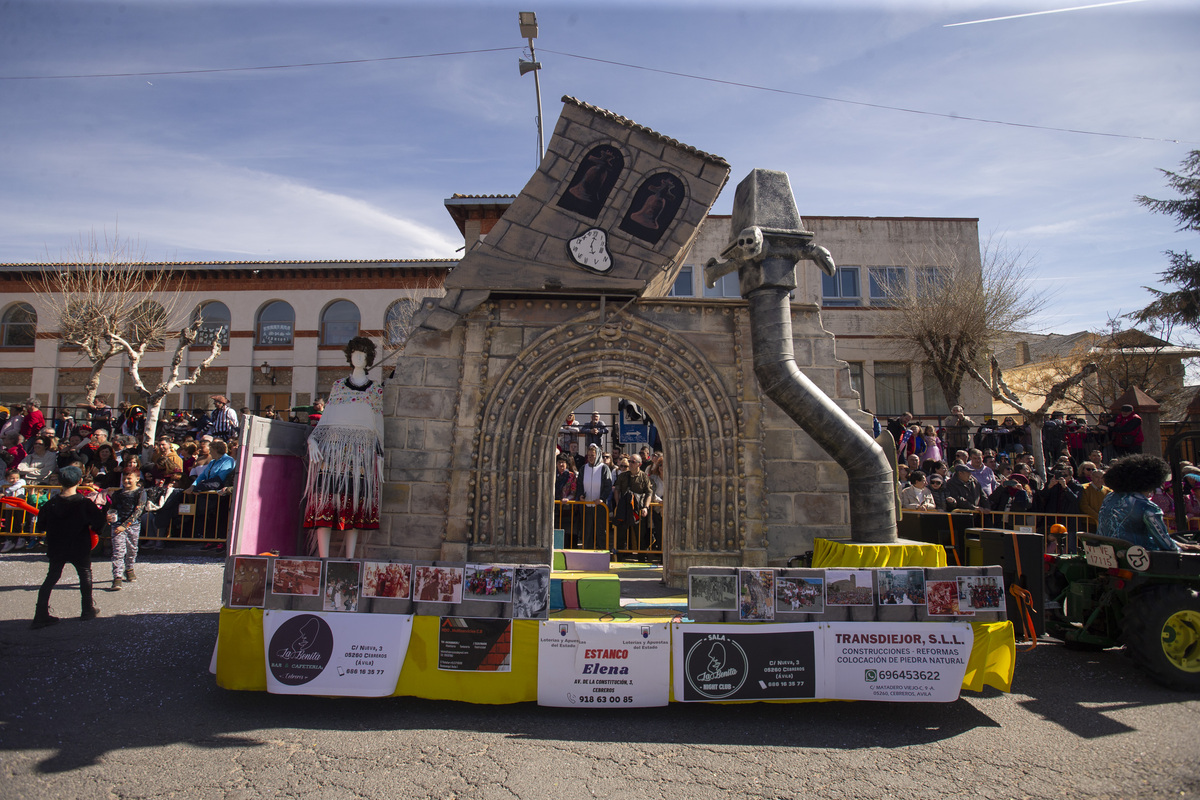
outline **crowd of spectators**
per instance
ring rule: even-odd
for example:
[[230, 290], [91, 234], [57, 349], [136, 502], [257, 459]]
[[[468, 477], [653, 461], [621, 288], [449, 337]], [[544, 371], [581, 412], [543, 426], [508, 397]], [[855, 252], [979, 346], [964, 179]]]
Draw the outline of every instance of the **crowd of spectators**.
[[[82, 470], [82, 493], [100, 492], [108, 501], [122, 490], [125, 474], [134, 473], [149, 495], [141, 530], [143, 536], [166, 535], [179, 511], [184, 491], [213, 495], [229, 492], [236, 462], [238, 417], [222, 395], [212, 397], [215, 409], [211, 415], [204, 412], [180, 412], [163, 421], [161, 434], [152, 449], [143, 450], [140, 443], [145, 427], [145, 410], [140, 406], [123, 404], [114, 410], [101, 398], [73, 409], [63, 408], [47, 423], [36, 398], [10, 407], [0, 406], [0, 460], [5, 470], [4, 495], [42, 503], [57, 491], [60, 470], [72, 464]], [[0, 552], [40, 547], [38, 539], [6, 537], [0, 543]], [[5, 530], [12, 533], [20, 516], [5, 512]], [[205, 501], [197, 512], [198, 520], [205, 519], [206, 508], [228, 505]], [[30, 518], [21, 532], [33, 532]], [[214, 518], [218, 531], [223, 520]], [[222, 545], [210, 544], [209, 549], [219, 549]], [[161, 540], [148, 546], [162, 547]]]
[[[957, 405], [941, 430], [918, 424], [909, 412], [886, 423], [897, 443], [897, 471], [902, 509], [925, 511], [976, 511], [985, 514], [985, 523], [1007, 527], [1030, 525], [1047, 534], [1051, 546], [1060, 547], [1059, 535], [1084, 530], [1097, 531], [1106, 499], [1115, 489], [1104, 481], [1107, 468], [1141, 452], [1143, 437], [1141, 419], [1130, 405], [1092, 426], [1056, 410], [1044, 424], [1042, 434], [1044, 473], [1036, 469], [1029, 427], [1009, 417], [998, 423], [992, 418], [977, 426]], [[1184, 496], [1186, 516], [1200, 526], [1200, 469], [1188, 462], [1181, 463], [1179, 479], [1186, 481]], [[1148, 501], [1165, 513], [1165, 525], [1173, 530], [1175, 505], [1169, 468], [1163, 481], [1148, 492]], [[1002, 516], [988, 518], [988, 511]]]
[[[555, 525], [565, 530], [571, 546], [587, 549], [608, 549], [615, 554], [623, 551], [640, 560], [657, 560], [661, 554], [662, 502], [665, 491], [664, 455], [643, 444], [637, 452], [625, 453], [619, 444], [608, 451], [602, 449], [603, 441], [609, 430], [597, 413], [592, 413], [590, 421], [579, 423], [573, 413], [568, 415], [558, 433], [555, 467], [555, 500], [585, 503], [597, 507], [593, 509], [556, 505]], [[579, 453], [579, 438], [582, 434], [586, 445], [585, 455]], [[611, 521], [613, 537], [609, 538], [604, 522]]]

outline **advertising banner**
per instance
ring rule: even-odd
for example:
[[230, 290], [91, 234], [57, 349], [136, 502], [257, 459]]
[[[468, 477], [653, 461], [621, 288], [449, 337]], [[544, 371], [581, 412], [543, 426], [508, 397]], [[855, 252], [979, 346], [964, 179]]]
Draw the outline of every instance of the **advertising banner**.
[[441, 617], [439, 628], [438, 669], [448, 671], [510, 672], [512, 668], [512, 620], [504, 618], [479, 618]]
[[412, 615], [381, 615], [268, 610], [262, 614], [266, 662], [267, 690], [272, 693], [339, 696], [379, 697], [393, 695], [408, 648], [412, 630]]
[[873, 700], [895, 702], [952, 702], [958, 698], [973, 643], [973, 627], [967, 622], [941, 623], [824, 623], [827, 698]]
[[674, 699], [687, 702], [725, 700], [801, 699], [818, 697], [818, 667], [823, 661], [823, 640], [815, 623], [791, 624], [676, 624], [673, 631]]
[[806, 623], [784, 624], [674, 624], [672, 641], [675, 699], [686, 702], [787, 699], [850, 699], [895, 702], [952, 702], [959, 696], [973, 642], [973, 629], [968, 622], [938, 623]]
[[671, 636], [667, 623], [646, 624], [600, 623], [554, 620], [540, 622], [538, 656], [538, 704], [546, 706], [589, 708], [667, 706], [669, 701], [670, 651]]

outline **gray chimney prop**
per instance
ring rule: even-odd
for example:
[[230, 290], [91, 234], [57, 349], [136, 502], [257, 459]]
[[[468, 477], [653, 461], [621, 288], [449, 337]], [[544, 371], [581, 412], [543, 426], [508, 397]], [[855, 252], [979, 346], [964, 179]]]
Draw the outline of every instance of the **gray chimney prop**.
[[832, 276], [836, 269], [829, 251], [813, 243], [814, 234], [803, 227], [786, 172], [756, 169], [736, 187], [731, 229], [739, 232], [721, 254], [726, 260], [711, 259], [706, 266], [706, 281], [710, 287], [723, 275], [737, 269], [741, 296], [748, 300], [755, 373], [764, 394], [770, 398], [846, 471], [848, 477], [851, 538], [858, 543], [888, 543], [897, 541], [893, 467], [883, 449], [797, 367], [794, 356], [790, 293], [797, 287], [796, 263], [810, 259]]

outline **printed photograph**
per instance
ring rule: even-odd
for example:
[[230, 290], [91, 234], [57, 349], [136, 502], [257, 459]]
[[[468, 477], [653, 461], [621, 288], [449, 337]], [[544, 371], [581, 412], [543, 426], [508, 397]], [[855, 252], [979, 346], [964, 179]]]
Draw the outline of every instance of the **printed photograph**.
[[324, 611], [357, 612], [361, 582], [361, 561], [326, 561], [325, 566], [325, 585], [323, 607]]
[[421, 602], [456, 603], [462, 602], [463, 592], [463, 568], [419, 566], [414, 569], [413, 584], [413, 600]]
[[877, 587], [877, 601], [880, 606], [889, 605], [924, 605], [926, 601], [924, 569], [880, 569], [875, 571]]
[[995, 576], [964, 576], [958, 578], [958, 588], [959, 604], [961, 609], [971, 611], [1000, 611], [1004, 600], [1004, 590], [1002, 578]]
[[468, 564], [465, 568], [464, 590], [463, 595], [464, 599], [507, 603], [512, 602], [514, 574], [514, 568], [489, 565], [474, 565]]
[[265, 557], [254, 557], [236, 556], [234, 560], [234, 567], [229, 607], [251, 607], [262, 608], [265, 604], [268, 563], [269, 559]]
[[926, 586], [927, 594], [927, 611], [930, 616], [951, 616], [970, 615], [974, 612], [960, 609], [960, 603], [958, 591], [958, 582], [954, 580], [947, 580], [943, 581], [929, 581]]
[[694, 574], [689, 576], [689, 609], [706, 610], [733, 611], [737, 609], [737, 580], [735, 575], [716, 575]]
[[322, 562], [318, 559], [280, 559], [275, 560], [273, 565], [271, 589], [273, 594], [287, 595], [314, 596], [320, 595]]
[[825, 580], [819, 577], [781, 577], [777, 579], [776, 607], [777, 613], [797, 613], [820, 614], [825, 611]]
[[515, 570], [514, 585], [513, 613], [515, 618], [526, 619], [547, 619], [549, 611], [550, 573], [549, 567], [533, 567], [525, 568], [519, 567]]
[[775, 575], [773, 569], [741, 569], [738, 571], [740, 600], [739, 605], [739, 618], [743, 620], [774, 620], [774, 607]]
[[872, 570], [852, 570], [826, 569], [826, 601], [828, 605], [847, 606], [874, 606], [874, 594]]
[[374, 598], [401, 599], [406, 600], [410, 597], [412, 565], [408, 563], [396, 563], [368, 561], [364, 563], [363, 596]]

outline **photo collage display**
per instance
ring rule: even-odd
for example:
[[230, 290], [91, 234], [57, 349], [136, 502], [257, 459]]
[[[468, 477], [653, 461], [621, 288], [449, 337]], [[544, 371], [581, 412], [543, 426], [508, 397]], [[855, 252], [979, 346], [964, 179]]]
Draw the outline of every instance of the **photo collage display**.
[[225, 597], [230, 608], [280, 608], [342, 612], [414, 613], [413, 604], [430, 603], [468, 606], [475, 604], [498, 604], [507, 616], [518, 619], [548, 619], [550, 596], [550, 569], [548, 565], [465, 564], [452, 566], [369, 560], [324, 560], [317, 558], [259, 556], [233, 556], [227, 566]]
[[703, 620], [746, 621], [793, 621], [798, 616], [817, 617], [845, 609], [895, 610], [902, 613], [905, 606], [916, 616], [945, 619], [983, 614], [1005, 616], [1004, 581], [998, 567], [912, 568], [789, 568], [785, 569], [709, 568], [690, 568], [688, 579], [688, 606], [690, 618]]

